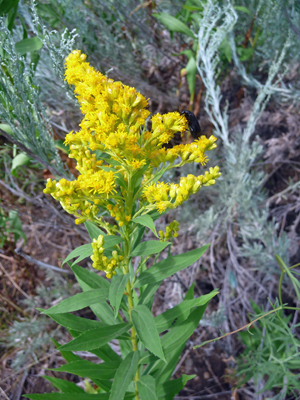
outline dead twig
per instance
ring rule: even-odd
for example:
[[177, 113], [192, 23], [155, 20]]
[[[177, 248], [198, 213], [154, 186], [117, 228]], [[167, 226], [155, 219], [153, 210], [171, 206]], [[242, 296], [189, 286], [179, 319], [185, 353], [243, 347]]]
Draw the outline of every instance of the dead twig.
[[9, 299], [4, 296], [1, 293], [0, 296], [1, 299], [9, 304], [18, 311], [22, 313], [25, 316], [29, 317], [29, 314], [23, 310]]
[[[7, 277], [16, 289], [22, 293], [27, 299], [30, 299], [30, 296], [22, 290], [18, 284], [12, 279], [8, 273], [4, 268], [1, 263], [0, 261], [0, 268], [2, 271]], [[0, 257], [2, 256], [0, 253]]]
[[10, 400], [8, 396], [6, 394], [0, 386], [0, 391], [4, 397], [5, 400]]
[[50, 269], [61, 273], [73, 274], [73, 272], [69, 270], [62, 269], [35, 259], [35, 258], [32, 257], [23, 252], [23, 250], [19, 248], [16, 248], [15, 251], [16, 254], [19, 255], [28, 261], [42, 268]]

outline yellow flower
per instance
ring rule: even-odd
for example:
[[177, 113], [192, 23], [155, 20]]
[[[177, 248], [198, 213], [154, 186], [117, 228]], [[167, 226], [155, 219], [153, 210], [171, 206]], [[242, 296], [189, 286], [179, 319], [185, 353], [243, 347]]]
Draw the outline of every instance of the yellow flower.
[[[218, 167], [211, 168], [202, 175], [182, 177], [177, 184], [157, 181], [165, 170], [193, 162], [205, 165], [208, 160], [205, 153], [215, 148], [216, 137], [207, 138], [203, 136], [189, 144], [182, 144], [169, 149], [165, 146], [174, 136], [176, 132], [182, 133], [189, 128], [187, 121], [178, 111], [162, 114], [157, 114], [151, 117], [152, 127], [148, 132], [145, 128], [145, 122], [150, 113], [147, 109], [148, 100], [133, 88], [108, 78], [89, 65], [84, 54], [75, 49], [66, 59], [65, 79], [69, 84], [74, 85], [74, 91], [80, 105], [83, 116], [78, 132], [71, 131], [65, 138], [65, 142], [70, 148], [69, 157], [75, 159], [77, 163], [76, 167], [80, 174], [77, 179], [70, 181], [63, 179], [56, 181], [48, 180], [44, 192], [50, 194], [59, 201], [65, 210], [76, 217], [75, 223], [79, 224], [88, 220], [95, 222], [108, 232], [121, 234], [134, 224], [133, 215], [142, 215], [156, 208], [161, 213], [168, 209], [176, 208], [191, 196], [199, 191], [201, 187], [213, 185], [220, 175]], [[103, 255], [103, 239], [98, 239], [93, 245], [94, 253], [92, 257], [95, 268], [104, 270], [109, 278], [114, 274], [121, 257], [116, 255], [109, 259]], [[175, 221], [167, 230], [165, 237], [177, 234]], [[114, 225], [109, 225], [101, 216], [107, 214], [114, 219]]]

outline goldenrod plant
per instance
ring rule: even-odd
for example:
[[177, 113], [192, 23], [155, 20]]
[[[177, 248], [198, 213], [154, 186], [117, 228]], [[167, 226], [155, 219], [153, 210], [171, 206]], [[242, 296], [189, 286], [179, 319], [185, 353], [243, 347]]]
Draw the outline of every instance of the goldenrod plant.
[[[218, 291], [194, 299], [193, 285], [182, 303], [154, 318], [151, 311], [154, 294], [164, 279], [196, 262], [209, 245], [179, 255], [171, 256], [172, 238], [177, 236], [179, 228], [177, 221], [173, 221], [165, 231], [156, 232], [154, 221], [169, 209], [175, 209], [204, 186], [212, 186], [221, 175], [217, 166], [211, 168], [202, 175], [182, 177], [178, 184], [161, 181], [164, 172], [191, 163], [207, 164], [206, 151], [216, 148], [216, 138], [203, 136], [189, 144], [175, 146], [171, 149], [164, 147], [178, 131], [182, 133], [189, 127], [184, 115], [177, 112], [171, 112], [163, 115], [157, 114], [151, 117], [151, 129], [147, 131], [145, 123], [149, 115], [146, 99], [133, 88], [107, 78], [88, 64], [85, 55], [76, 49], [66, 59], [66, 81], [75, 87], [75, 92], [84, 116], [78, 132], [70, 132], [66, 137], [66, 142], [70, 147], [70, 157], [76, 159], [79, 173], [77, 180], [69, 181], [64, 178], [58, 181], [49, 179], [44, 192], [52, 195], [67, 212], [76, 216], [75, 224], [85, 223], [93, 242], [73, 251], [65, 261], [78, 257], [71, 267], [83, 291], [47, 310], [39, 310], [69, 330], [74, 339], [57, 347], [68, 363], [54, 370], [73, 373], [86, 378], [86, 393], [73, 383], [52, 377], [46, 378], [65, 394], [35, 394], [26, 396], [32, 399], [49, 399], [92, 398], [91, 393], [99, 393], [99, 399], [119, 400], [124, 399], [172, 399], [192, 376], [184, 376], [174, 380], [170, 380], [184, 346], [198, 325], [209, 301]], [[87, 320], [71, 313], [89, 306], [99, 320]], [[81, 358], [72, 351], [89, 351], [101, 359], [103, 363], [97, 364]], [[79, 266], [75, 263], [90, 255], [95, 271], [90, 271]], [[146, 227], [152, 231], [157, 240], [142, 241]], [[118, 340], [120, 351], [116, 351], [108, 344], [113, 340]], [[167, 257], [157, 261], [163, 250], [168, 248]], [[152, 255], [156, 255], [153, 265], [149, 268], [148, 261]], [[135, 270], [132, 261], [137, 256], [140, 260]], [[108, 279], [101, 276], [98, 271], [103, 271]]]

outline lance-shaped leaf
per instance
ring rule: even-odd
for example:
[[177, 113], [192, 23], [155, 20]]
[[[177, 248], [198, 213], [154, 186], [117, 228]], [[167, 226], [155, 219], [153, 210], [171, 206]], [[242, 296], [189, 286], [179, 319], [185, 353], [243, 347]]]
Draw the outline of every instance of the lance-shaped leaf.
[[156, 389], [156, 383], [154, 378], [150, 375], [146, 375], [141, 377], [137, 383], [138, 389], [140, 396], [141, 400], [157, 400]]
[[[73, 271], [80, 286], [84, 292], [92, 289], [101, 288], [106, 288], [108, 291], [111, 283], [94, 272], [91, 272], [79, 266], [75, 265], [71, 267]], [[93, 312], [99, 319], [105, 323], [110, 325], [117, 324], [118, 320], [114, 318], [113, 310], [111, 308], [106, 302], [101, 304], [94, 304], [90, 306]]]
[[203, 305], [208, 303], [211, 298], [215, 296], [219, 291], [215, 290], [208, 294], [192, 300], [186, 300], [181, 303], [173, 308], [166, 311], [154, 318], [155, 324], [159, 333], [164, 331], [170, 328], [174, 324], [174, 320], [180, 319], [182, 323], [186, 318], [188, 318], [190, 310], [194, 307]]
[[180, 378], [169, 381], [162, 384], [157, 387], [157, 392], [158, 400], [173, 400], [175, 395], [178, 394], [181, 389], [183, 389], [186, 384], [187, 381], [194, 378], [197, 375], [182, 375]]
[[150, 216], [146, 214], [147, 215], [140, 216], [133, 219], [132, 218], [132, 222], [134, 222], [147, 227], [153, 232], [156, 237], [158, 237], [155, 226], [153, 220]]
[[47, 310], [42, 310], [42, 314], [53, 314], [66, 313], [75, 311], [80, 310], [93, 304], [98, 303], [104, 303], [108, 296], [108, 290], [102, 289], [94, 289], [81, 293], [77, 294], [60, 302], [59, 304]]
[[[206, 304], [202, 306], [197, 307], [183, 323], [170, 329], [168, 333], [163, 336], [161, 340], [164, 352], [167, 362], [167, 364], [158, 359], [147, 366], [144, 372], [145, 375], [150, 373], [156, 379], [157, 385], [170, 379], [179, 359], [180, 355], [182, 352], [187, 341], [197, 327], [202, 316], [206, 308]], [[140, 360], [143, 364], [144, 361]]]
[[23, 55], [29, 52], [36, 51], [40, 50], [42, 48], [43, 44], [43, 42], [36, 36], [33, 37], [24, 39], [16, 43], [15, 46], [16, 51], [20, 54]]
[[208, 244], [200, 248], [190, 251], [186, 253], [170, 257], [155, 264], [146, 271], [142, 272], [136, 281], [134, 285], [136, 287], [140, 287], [147, 284], [153, 284], [161, 281], [179, 271], [189, 266], [198, 260], [203, 254], [209, 246]]
[[109, 301], [111, 305], [114, 309], [114, 314], [115, 318], [117, 317], [119, 309], [124, 292], [125, 286], [129, 279], [129, 274], [125, 274], [127, 275], [117, 275], [112, 278], [110, 287], [109, 292]]
[[[49, 393], [45, 394], [27, 394], [22, 396], [33, 400], [109, 400], [109, 394], [107, 393], [100, 394], [76, 393]], [[133, 393], [128, 393], [126, 394], [125, 395], [124, 400], [130, 400], [134, 398], [135, 394]]]
[[78, 386], [74, 383], [66, 380], [53, 377], [45, 376], [42, 377], [47, 380], [53, 384], [53, 386], [57, 388], [63, 392], [68, 393], [85, 393], [83, 389]]
[[[74, 250], [67, 256], [62, 265], [66, 262], [74, 258], [76, 258], [75, 262], [73, 263], [78, 263], [84, 259], [91, 256], [93, 253], [93, 249], [91, 244], [89, 243], [90, 244], [86, 244], [79, 247]], [[112, 249], [116, 245], [122, 242], [123, 240], [124, 239], [119, 236], [113, 235], [109, 235], [105, 236], [104, 246], [103, 246], [105, 250]]]
[[171, 328], [169, 332], [163, 336], [161, 340], [167, 362], [167, 365], [157, 358], [155, 358], [150, 352], [146, 352], [143, 356], [140, 361], [141, 364], [148, 364], [144, 372], [145, 375], [151, 373], [151, 375], [155, 377], [158, 383], [168, 380], [172, 375], [172, 373], [178, 362], [180, 355], [183, 350], [187, 340], [192, 334], [198, 325], [207, 305], [203, 305], [196, 308], [190, 315], [186, 321], [179, 325]]
[[73, 250], [65, 259], [62, 264], [62, 265], [70, 260], [74, 258], [76, 258], [77, 259], [73, 262], [79, 262], [86, 258], [91, 256], [93, 253], [93, 249], [90, 243], [81, 246]]
[[133, 325], [141, 341], [149, 351], [153, 353], [156, 356], [165, 361], [165, 359], [161, 343], [157, 329], [155, 324], [154, 319], [150, 311], [147, 306], [143, 305], [137, 305], [131, 312], [131, 314]]
[[[65, 360], [69, 363], [82, 360], [81, 359], [81, 357], [75, 354], [70, 351], [62, 351], [60, 353]], [[55, 345], [57, 348], [59, 352], [60, 350], [58, 349], [62, 346], [54, 339], [52, 337], [51, 340]]]
[[68, 351], [87, 351], [91, 350], [96, 349], [121, 335], [130, 329], [131, 324], [125, 323], [114, 325], [108, 327], [90, 330], [83, 333], [79, 336], [73, 340], [66, 344], [60, 347], [59, 350]]
[[178, 19], [166, 13], [160, 13], [158, 14], [153, 14], [153, 16], [157, 18], [161, 23], [167, 27], [170, 31], [182, 33], [194, 39], [195, 39], [195, 34], [189, 29], [187, 25]]
[[76, 331], [83, 332], [94, 329], [99, 328], [104, 328], [110, 325], [108, 325], [98, 321], [85, 318], [78, 317], [68, 313], [64, 313], [60, 314], [46, 314], [55, 321], [62, 326]]
[[191, 100], [193, 100], [195, 92], [196, 79], [197, 69], [197, 65], [196, 61], [194, 57], [191, 57], [188, 62], [186, 66], [187, 75], [187, 79]]
[[139, 300], [138, 304], [146, 304], [150, 302], [153, 302], [154, 295], [156, 292], [161, 283], [162, 282], [155, 282], [157, 283], [147, 285], [146, 289], [144, 291], [140, 297]]
[[138, 367], [139, 357], [139, 352], [135, 351], [128, 354], [122, 362], [119, 367], [116, 373], [115, 378], [113, 382], [109, 400], [119, 400], [123, 399], [124, 395], [136, 372]]
[[110, 285], [110, 282], [106, 279], [102, 277], [95, 272], [91, 271], [89, 271], [85, 268], [81, 267], [77, 265], [73, 265], [71, 268], [75, 275], [78, 282], [80, 283], [79, 280], [87, 287], [90, 289], [106, 288], [108, 289]]
[[86, 360], [81, 360], [67, 364], [65, 364], [58, 368], [49, 369], [55, 371], [66, 372], [78, 375], [78, 376], [92, 379], [113, 379], [118, 368], [121, 362], [105, 362], [100, 364], [96, 364]]
[[135, 248], [131, 254], [132, 257], [141, 256], [147, 256], [158, 253], [165, 249], [169, 244], [172, 244], [169, 242], [162, 242], [154, 240], [149, 240], [151, 241], [146, 241], [141, 243]]
[[84, 224], [89, 234], [91, 240], [96, 239], [100, 236], [98, 235], [103, 235], [105, 238], [106, 234], [104, 231], [103, 231], [97, 226], [93, 223], [89, 221], [86, 221]]

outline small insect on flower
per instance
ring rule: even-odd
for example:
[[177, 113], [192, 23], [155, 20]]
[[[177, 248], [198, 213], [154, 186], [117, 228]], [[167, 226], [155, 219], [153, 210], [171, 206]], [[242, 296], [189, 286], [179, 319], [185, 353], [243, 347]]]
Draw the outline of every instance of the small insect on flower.
[[192, 112], [187, 110], [184, 110], [180, 113], [185, 116], [188, 122], [190, 132], [194, 139], [195, 139], [199, 138], [201, 133], [201, 129], [198, 121], [196, 117]]

